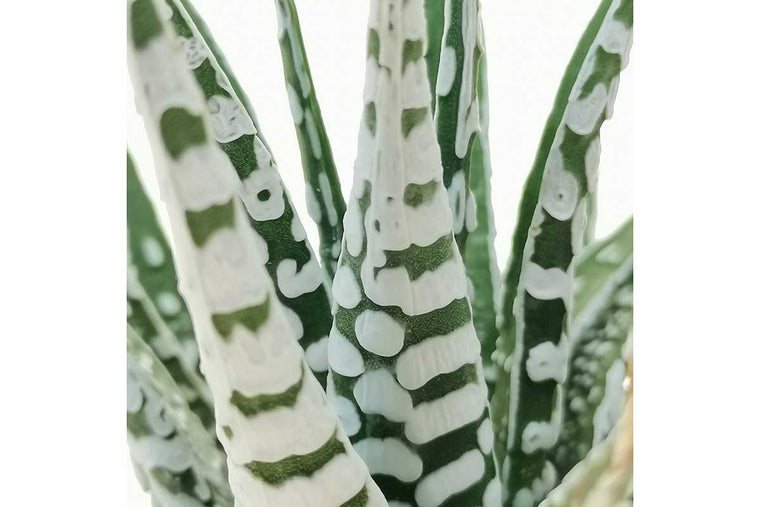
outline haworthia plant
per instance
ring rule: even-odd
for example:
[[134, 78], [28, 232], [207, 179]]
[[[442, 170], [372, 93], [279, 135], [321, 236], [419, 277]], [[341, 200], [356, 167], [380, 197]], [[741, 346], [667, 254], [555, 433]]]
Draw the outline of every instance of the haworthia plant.
[[557, 482], [557, 470], [547, 458], [558, 439], [563, 402], [559, 384], [565, 379], [568, 344], [567, 331], [572, 305], [573, 264], [582, 244], [586, 223], [586, 195], [595, 189], [600, 150], [599, 132], [604, 120], [611, 115], [620, 71], [627, 63], [632, 37], [632, 0], [603, 0], [571, 59], [546, 126], [536, 160], [526, 185], [513, 241], [512, 253], [505, 280], [506, 289], [503, 307], [504, 323], [496, 357], [500, 364], [492, 405], [497, 431], [497, 456], [502, 462], [506, 505], [532, 506], [539, 502]]
[[177, 289], [177, 279], [171, 250], [157, 219], [155, 211], [137, 175], [132, 157], [127, 154], [127, 228], [128, 242], [127, 291], [127, 321], [153, 349], [182, 390], [184, 396], [192, 409], [199, 416], [206, 427], [213, 428], [214, 421], [211, 396], [198, 368], [198, 349], [193, 334], [191, 320], [185, 304]]
[[436, 86], [435, 122], [443, 169], [443, 181], [448, 193], [449, 202], [453, 216], [453, 229], [461, 255], [465, 257], [465, 246], [468, 233], [475, 228], [476, 214], [474, 198], [468, 188], [472, 145], [479, 126], [479, 108], [477, 94], [477, 83], [479, 63], [483, 45], [483, 36], [479, 0], [446, 0], [444, 6], [444, 26]]
[[[632, 386], [627, 393], [627, 399], [623, 413], [614, 430], [603, 442], [593, 448], [585, 458], [566, 474], [561, 484], [550, 493], [539, 507], [594, 507], [603, 506], [632, 507], [633, 469], [633, 400]], [[632, 357], [629, 357], [627, 369], [632, 383]]]
[[605, 283], [594, 299], [577, 318], [570, 333], [569, 356], [566, 379], [563, 385], [563, 400], [562, 427], [552, 458], [561, 477], [584, 457], [587, 452], [606, 437], [619, 417], [623, 406], [623, 382], [626, 370], [623, 354], [625, 342], [631, 331], [633, 316], [633, 255], [630, 249], [626, 252], [625, 246], [632, 245], [632, 236], [618, 235], [618, 242], [609, 243], [605, 248], [595, 249], [596, 255], [584, 257], [578, 268], [586, 273], [601, 270], [591, 265], [618, 263], [617, 269], [605, 277]]
[[496, 372], [492, 364], [492, 358], [499, 332], [497, 325], [497, 302], [501, 285], [494, 246], [495, 228], [491, 197], [491, 187], [490, 180], [492, 172], [488, 131], [489, 124], [487, 74], [485, 54], [479, 62], [478, 101], [480, 109], [480, 128], [473, 143], [468, 186], [473, 195], [476, 208], [476, 225], [467, 238], [465, 261], [467, 276], [471, 283], [471, 292], [470, 296], [476, 333], [481, 343], [481, 357], [483, 361], [486, 380], [491, 391], [496, 377]]
[[388, 500], [398, 505], [431, 506], [499, 506], [500, 488], [492, 455], [493, 437], [477, 337], [472, 323], [464, 267], [452, 233], [452, 222], [430, 108], [430, 97], [424, 53], [426, 30], [422, 0], [372, 0], [370, 7], [365, 93], [353, 187], [348, 204], [343, 245], [332, 293], [338, 309], [330, 336], [328, 394], [356, 448]]
[[[249, 102], [209, 30], [189, 0], [128, 0], [128, 41], [130, 68], [171, 222], [174, 257], [132, 163], [128, 157], [128, 436], [136, 473], [156, 505], [323, 506], [464, 506], [609, 505], [630, 498], [630, 408], [616, 424], [632, 369], [623, 367], [631, 345], [633, 219], [603, 240], [592, 244], [600, 127], [611, 114], [621, 69], [626, 65], [632, 32], [632, 0], [602, 0], [566, 71], [524, 191], [503, 286], [498, 279], [494, 243], [485, 51], [478, 0], [371, 0], [364, 104], [352, 192], [345, 206], [308, 65], [294, 0], [275, 0], [286, 87], [301, 150], [310, 213], [319, 225], [322, 267], [313, 254]], [[334, 276], [331, 299], [326, 282]]]
[[268, 255], [265, 241], [248, 224], [248, 218], [237, 192], [240, 184], [233, 168], [207, 125], [207, 105], [200, 88], [180, 58], [182, 47], [153, 0], [128, 1], [128, 44], [132, 74], [160, 174], [161, 192], [169, 211], [183, 291], [192, 316], [204, 372], [214, 398], [218, 434], [226, 452], [230, 484], [237, 506], [295, 505], [387, 505], [360, 458], [352, 448], [315, 377], [306, 366], [303, 350], [298, 346], [287, 315], [263, 266]]
[[231, 163], [242, 183], [238, 188], [251, 224], [263, 241], [267, 252], [266, 268], [275, 285], [278, 299], [285, 307], [289, 322], [306, 352], [307, 362], [324, 386], [327, 368], [327, 336], [331, 325], [330, 304], [324, 275], [310, 247], [303, 227], [291, 203], [280, 177], [273, 156], [259, 135], [259, 128], [247, 111], [215, 57], [208, 49], [201, 33], [180, 0], [168, 0], [171, 14], [171, 22], [179, 37], [186, 63], [203, 93], [212, 131], [212, 135], [226, 155], [225, 165]]
[[161, 361], [131, 326], [127, 325], [127, 426], [128, 442], [135, 472], [144, 490], [149, 491], [155, 505], [170, 507], [233, 506], [232, 494], [227, 483], [224, 454], [215, 446], [216, 440], [206, 432], [195, 410], [187, 404], [181, 390]]
[[334, 277], [343, 233], [342, 223], [346, 208], [331, 148], [319, 106], [306, 54], [294, 0], [275, 0], [278, 16], [279, 40], [290, 107], [300, 148], [306, 186], [307, 209], [312, 219], [317, 223], [320, 237], [320, 258], [330, 280]]

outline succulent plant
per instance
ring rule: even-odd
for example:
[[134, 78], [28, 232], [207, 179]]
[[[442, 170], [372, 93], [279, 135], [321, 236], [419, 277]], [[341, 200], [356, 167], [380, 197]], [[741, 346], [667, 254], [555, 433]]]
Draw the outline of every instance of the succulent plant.
[[633, 24], [632, 0], [602, 0], [568, 65], [524, 190], [507, 270], [499, 272], [494, 247], [486, 51], [479, 0], [370, 0], [363, 105], [352, 189], [344, 195], [312, 79], [295, 1], [275, 0], [286, 93], [301, 153], [308, 214], [318, 227], [319, 248], [312, 248], [251, 104], [208, 28], [189, 0], [128, 0], [128, 58], [138, 106], [149, 138], [171, 235], [165, 235], [131, 157], [127, 157], [128, 233], [127, 302], [128, 442], [137, 477], [156, 505], [323, 506], [465, 506], [606, 505], [629, 497], [632, 461], [629, 453], [632, 361], [633, 219], [598, 241], [593, 233], [601, 126], [612, 114], [620, 73], [627, 63]]

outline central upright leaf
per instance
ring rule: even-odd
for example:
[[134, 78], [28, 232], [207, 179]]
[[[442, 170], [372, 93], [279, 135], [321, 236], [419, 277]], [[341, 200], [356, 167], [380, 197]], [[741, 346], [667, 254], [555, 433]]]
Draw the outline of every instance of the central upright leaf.
[[329, 343], [328, 395], [355, 447], [388, 500], [423, 506], [454, 505], [500, 505], [500, 490], [492, 455], [493, 438], [478, 342], [473, 325], [464, 266], [452, 233], [452, 215], [443, 181], [441, 158], [430, 109], [431, 99], [424, 57], [427, 33], [422, 0], [372, 0], [370, 10], [364, 108], [353, 187], [344, 224], [345, 234], [333, 289], [336, 313]]

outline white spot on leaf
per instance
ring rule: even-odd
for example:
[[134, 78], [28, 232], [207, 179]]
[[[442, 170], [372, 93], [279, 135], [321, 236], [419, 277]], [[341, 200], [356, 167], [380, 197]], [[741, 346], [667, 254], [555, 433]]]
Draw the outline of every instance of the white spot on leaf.
[[477, 439], [480, 450], [485, 454], [488, 454], [492, 451], [494, 439], [493, 427], [490, 418], [485, 418], [478, 428], [477, 433]]
[[456, 54], [454, 48], [447, 46], [443, 46], [441, 52], [438, 73], [436, 84], [436, 94], [440, 96], [446, 96], [451, 90], [455, 79], [456, 69]]
[[556, 267], [548, 269], [543, 268], [537, 264], [530, 262], [524, 267], [523, 276], [525, 289], [532, 297], [542, 300], [563, 299], [568, 310], [570, 306], [570, 298], [572, 294], [572, 280], [568, 273]]
[[258, 221], [266, 221], [278, 218], [284, 213], [285, 207], [283, 190], [280, 178], [276, 170], [270, 166], [266, 165], [260, 167], [252, 172], [244, 181], [245, 194], [244, 203], [251, 217]]
[[322, 271], [316, 259], [313, 257], [301, 267], [300, 271], [297, 271], [297, 262], [293, 259], [284, 259], [278, 264], [276, 269], [277, 285], [281, 292], [288, 298], [295, 298], [314, 291], [322, 284]]
[[195, 69], [201, 65], [208, 57], [208, 51], [203, 41], [193, 37], [186, 38], [184, 37], [179, 37], [186, 65], [191, 69]]
[[530, 349], [528, 358], [526, 361], [526, 368], [528, 376], [533, 382], [542, 382], [551, 379], [557, 382], [563, 382], [567, 373], [567, 357], [568, 351], [567, 338], [562, 335], [557, 346], [550, 341], [546, 341], [537, 345]]
[[239, 138], [244, 135], [251, 135], [255, 133], [255, 129], [250, 118], [238, 100], [230, 97], [226, 97], [218, 95], [214, 95], [208, 99], [208, 108], [210, 124], [212, 130], [215, 138], [218, 142], [225, 143], [230, 142]]
[[327, 335], [318, 341], [309, 345], [305, 350], [305, 358], [307, 363], [312, 370], [316, 372], [323, 372], [328, 370], [328, 360], [327, 356], [328, 352], [328, 343], [329, 341]]
[[294, 88], [289, 84], [291, 83], [286, 83], [287, 93], [289, 101], [290, 108], [293, 120], [296, 125], [299, 125], [303, 122], [304, 112], [300, 102], [300, 97]]
[[142, 239], [140, 245], [143, 258], [147, 264], [153, 267], [161, 266], [165, 260], [165, 255], [162, 247], [159, 241], [155, 238], [151, 236], [147, 236]]
[[362, 226], [360, 209], [357, 199], [352, 195], [348, 204], [348, 209], [345, 215], [344, 224], [344, 235], [348, 252], [355, 257], [360, 255], [364, 239], [364, 231]]
[[307, 209], [309, 216], [317, 223], [321, 222], [322, 216], [321, 209], [315, 195], [312, 187], [308, 183], [305, 188], [305, 194]]
[[321, 159], [321, 147], [320, 140], [314, 119], [312, 114], [310, 110], [305, 111], [305, 117], [306, 127], [310, 143], [313, 156], [317, 159]]
[[494, 477], [488, 484], [485, 489], [483, 496], [482, 503], [483, 507], [499, 507], [502, 505], [501, 496], [501, 486], [498, 479]]
[[601, 143], [599, 138], [597, 135], [591, 142], [586, 152], [584, 160], [585, 169], [587, 181], [587, 187], [589, 192], [595, 192], [598, 185], [598, 171], [601, 154]]
[[408, 483], [416, 480], [421, 476], [423, 468], [422, 460], [398, 438], [367, 438], [355, 443], [354, 448], [366, 464], [371, 474], [380, 474], [389, 475]]
[[415, 500], [420, 507], [436, 507], [442, 503], [450, 496], [466, 489], [480, 480], [485, 472], [485, 462], [482, 454], [477, 450], [472, 450], [463, 454], [458, 458], [430, 473], [421, 480], [415, 490]]
[[549, 156], [540, 192], [540, 203], [547, 213], [557, 220], [563, 221], [570, 219], [575, 211], [578, 201], [579, 192], [577, 180], [572, 174], [562, 168], [561, 156], [558, 150], [552, 150]]
[[407, 419], [412, 409], [412, 402], [410, 394], [399, 385], [391, 373], [384, 369], [369, 370], [361, 376], [354, 386], [353, 395], [364, 414], [380, 414], [390, 421], [403, 422]]
[[526, 425], [522, 435], [521, 446], [522, 451], [526, 454], [530, 454], [540, 449], [546, 450], [551, 448], [556, 442], [558, 437], [557, 426], [551, 422], [542, 422], [532, 421]]
[[163, 315], [168, 315], [170, 316], [175, 315], [181, 310], [181, 302], [176, 294], [165, 292], [161, 292], [156, 298], [156, 306]]
[[395, 355], [402, 349], [404, 342], [404, 326], [399, 323], [386, 313], [381, 311], [366, 310], [359, 315], [355, 322], [355, 330], [359, 343], [368, 351], [384, 357], [390, 357]]
[[341, 307], [348, 309], [356, 307], [361, 300], [362, 295], [361, 290], [354, 274], [348, 265], [342, 265], [337, 271], [333, 282], [332, 293], [335, 300]]

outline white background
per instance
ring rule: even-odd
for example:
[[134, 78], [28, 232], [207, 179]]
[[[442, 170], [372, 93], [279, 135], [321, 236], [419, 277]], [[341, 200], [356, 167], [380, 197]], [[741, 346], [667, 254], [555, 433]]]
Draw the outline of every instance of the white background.
[[[495, 244], [500, 268], [506, 265], [520, 196], [562, 75], [579, 38], [599, 4], [597, 0], [558, 1], [554, 0], [482, 0], [482, 11], [489, 65], [490, 119], [493, 200], [497, 234]], [[285, 88], [278, 41], [274, 1], [227, 1], [195, 0], [194, 4], [207, 23], [250, 99], [258, 117], [263, 134], [271, 146], [280, 171], [313, 245], [318, 245], [317, 229], [306, 213], [301, 161]], [[350, 189], [361, 112], [366, 50], [366, 24], [369, 2], [353, 0], [298, 0], [297, 5], [312, 75], [345, 195]], [[634, 46], [631, 62], [624, 72], [616, 102], [614, 116], [602, 130], [602, 156], [600, 168], [598, 234], [607, 234], [633, 211], [633, 74], [637, 61]], [[149, 188], [159, 202], [149, 145], [140, 118], [135, 111], [130, 89], [128, 93], [128, 142]], [[127, 469], [130, 479], [130, 500], [135, 505], [145, 505], [146, 499]]]
[[[635, 493], [638, 505], [754, 505], [760, 443], [758, 399], [758, 296], [760, 251], [757, 238], [758, 131], [760, 75], [757, 71], [757, 24], [760, 8], [749, 1], [719, 2], [638, 2], [631, 68], [624, 72], [616, 117], [603, 129], [602, 189], [613, 177], [627, 187], [634, 171], [636, 230], [636, 410]], [[0, 401], [0, 443], [3, 459], [3, 505], [122, 505], [135, 498], [125, 496], [124, 354], [125, 230], [124, 140], [140, 145], [126, 127], [136, 128], [124, 107], [126, 76], [125, 9], [119, 2], [86, 1], [78, 2], [14, 2], [3, 9], [0, 145]], [[577, 0], [483, 0], [491, 66], [492, 122], [502, 137], [492, 141], [497, 172], [515, 175], [515, 190], [497, 179], [496, 201], [504, 200], [509, 214], [523, 174], [527, 170], [563, 66], [593, 6]], [[356, 59], [342, 61], [340, 73], [361, 75], [364, 14], [364, 0], [299, 1], [315, 77], [339, 164], [351, 166], [358, 108], [346, 126], [336, 122], [336, 109], [358, 107], [358, 82], [350, 81], [334, 93], [329, 89], [332, 55], [355, 50]], [[268, 68], [281, 75], [274, 37], [274, 13], [269, 0], [220, 0], [214, 11], [244, 10], [230, 38], [217, 34], [256, 107], [269, 140], [282, 139], [275, 147], [281, 165], [295, 145], [291, 125], [275, 130], [288, 115], [281, 83], [256, 88], [256, 68]], [[295, 199], [300, 198], [297, 158], [283, 170]], [[502, 241], [511, 234], [508, 214], [497, 216]], [[601, 216], [614, 217], [608, 191], [602, 193]], [[624, 171], [611, 166], [611, 158], [626, 149]], [[217, 32], [210, 1], [198, 4]], [[340, 37], [346, 39], [319, 54], [319, 43]], [[336, 136], [348, 127], [350, 144], [340, 149]], [[237, 38], [247, 49], [235, 56], [228, 42]], [[614, 140], [616, 128], [628, 132], [634, 119], [635, 144], [627, 133]], [[635, 90], [635, 118], [625, 98]], [[526, 141], [510, 144], [509, 131]], [[349, 38], [358, 41], [359, 49], [346, 48]], [[512, 70], [497, 77], [496, 65]], [[280, 113], [266, 113], [269, 100]]]

